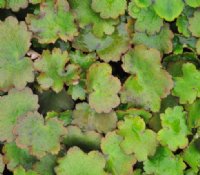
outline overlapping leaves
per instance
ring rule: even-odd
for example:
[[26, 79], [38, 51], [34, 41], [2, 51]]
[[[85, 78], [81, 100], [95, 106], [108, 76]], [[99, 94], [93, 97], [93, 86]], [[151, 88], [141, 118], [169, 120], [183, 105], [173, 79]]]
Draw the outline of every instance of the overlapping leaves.
[[10, 171], [15, 175], [149, 175], [196, 175], [200, 173], [200, 111], [200, 63], [199, 59], [200, 51], [200, 17], [200, 0], [56, 0], [0, 0], [0, 140], [2, 149], [0, 153], [0, 175]]

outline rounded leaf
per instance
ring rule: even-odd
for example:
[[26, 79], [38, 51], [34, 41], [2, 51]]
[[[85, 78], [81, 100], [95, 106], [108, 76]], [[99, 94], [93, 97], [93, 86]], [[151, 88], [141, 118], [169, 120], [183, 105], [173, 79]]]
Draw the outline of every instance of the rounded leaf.
[[154, 8], [156, 12], [160, 17], [165, 19], [167, 21], [172, 21], [180, 15], [183, 10], [184, 6], [184, 2], [181, 0], [155, 0], [154, 4], [153, 5]]

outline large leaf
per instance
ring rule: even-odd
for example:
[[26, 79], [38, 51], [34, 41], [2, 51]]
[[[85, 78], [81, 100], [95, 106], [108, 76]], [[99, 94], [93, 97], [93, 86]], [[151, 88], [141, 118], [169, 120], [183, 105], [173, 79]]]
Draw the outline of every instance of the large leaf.
[[44, 118], [39, 113], [35, 112], [36, 113], [29, 113], [25, 116], [23, 118], [19, 119], [14, 129], [14, 133], [16, 137], [16, 143], [19, 147], [24, 149], [28, 149], [31, 154], [36, 156], [40, 158], [44, 156], [48, 153], [57, 154], [60, 150], [60, 141], [62, 136], [66, 134], [66, 130], [63, 126], [63, 123], [57, 119], [55, 118], [51, 118], [44, 121]]
[[0, 21], [0, 40], [3, 42], [0, 42], [0, 90], [4, 90], [5, 91], [14, 86], [18, 89], [22, 89], [26, 86], [27, 82], [32, 82], [34, 79], [32, 64], [31, 60], [29, 58], [25, 57], [26, 52], [29, 50], [31, 37], [31, 33], [27, 30], [27, 25], [23, 22], [18, 22], [16, 18], [10, 16], [10, 17], [6, 18], [4, 22]]
[[136, 163], [136, 159], [135, 158], [132, 154], [130, 155], [125, 154], [122, 149], [121, 150], [120, 144], [123, 140], [123, 138], [122, 137], [117, 135], [116, 132], [110, 132], [102, 139], [101, 148], [103, 152], [107, 157], [107, 166], [106, 166], [109, 171], [110, 172], [115, 175], [127, 175], [131, 174], [133, 170], [132, 166]]
[[38, 40], [41, 43], [55, 43], [56, 40], [60, 38], [61, 39], [65, 41], [72, 40], [74, 36], [78, 34], [76, 26], [74, 23], [74, 18], [72, 14], [70, 13], [69, 9], [69, 5], [67, 1], [63, 0], [51, 1], [53, 0], [48, 0], [40, 4], [40, 9], [39, 13], [37, 9], [36, 8], [35, 13], [36, 15], [29, 14], [26, 18], [26, 22], [29, 24], [29, 28], [32, 32], [33, 30], [34, 35]]
[[150, 174], [159, 175], [183, 175], [183, 170], [184, 170], [186, 166], [183, 161], [183, 159], [179, 156], [180, 155], [176, 156], [168, 149], [164, 147], [158, 147], [158, 148], [155, 155], [149, 158], [144, 163], [144, 169], [147, 174], [152, 175]]
[[114, 108], [118, 106], [120, 102], [120, 100], [118, 96], [118, 93], [121, 87], [121, 84], [118, 78], [112, 76], [112, 69], [108, 64], [104, 63], [94, 63], [89, 69], [87, 75], [87, 87], [89, 94], [89, 105], [99, 113], [103, 112], [108, 113]]
[[173, 108], [168, 108], [166, 109], [164, 114], [161, 114], [162, 129], [158, 132], [158, 139], [160, 140], [161, 144], [166, 145], [168, 146], [170, 150], [175, 151], [179, 148], [182, 149], [186, 147], [188, 143], [187, 135], [189, 134], [189, 130], [186, 124], [186, 112], [184, 112], [182, 107], [181, 106], [177, 106]]
[[194, 102], [197, 97], [200, 97], [200, 73], [196, 68], [194, 64], [190, 63], [185, 63], [184, 65], [183, 63], [182, 69], [183, 75], [180, 77], [176, 77], [174, 78], [175, 82], [175, 86], [173, 90], [173, 95], [174, 95], [180, 98], [180, 103], [183, 104], [189, 103], [190, 104]]
[[78, 174], [87, 175], [108, 175], [104, 170], [105, 164], [105, 160], [102, 154], [97, 151], [93, 151], [88, 153], [88, 154], [85, 153], [77, 147], [73, 147], [68, 150], [67, 155], [66, 155], [62, 158], [58, 160], [58, 165], [55, 169], [57, 175], [67, 175], [65, 174], [74, 175], [80, 175]]
[[12, 131], [18, 119], [20, 118], [28, 112], [37, 110], [39, 106], [38, 105], [38, 98], [35, 94], [34, 96], [32, 92], [29, 88], [25, 88], [24, 90], [19, 91], [15, 89], [11, 89], [8, 93], [9, 94], [1, 97], [0, 98], [0, 141], [12, 141], [14, 138]]
[[172, 88], [173, 84], [171, 77], [166, 71], [162, 69], [161, 64], [161, 58], [160, 54], [157, 50], [153, 49], [148, 49], [144, 46], [140, 45], [141, 46], [137, 46], [126, 54], [123, 59], [123, 69], [127, 72], [132, 74], [126, 81], [123, 86], [121, 93], [121, 97], [122, 103], [130, 103], [137, 106], [141, 106], [147, 109], [150, 109], [155, 112], [160, 110], [160, 105], [161, 99], [167, 96]]
[[155, 0], [154, 4], [153, 6], [157, 14], [162, 18], [163, 18], [168, 21], [172, 21], [180, 15], [184, 7], [184, 4], [182, 0]]
[[129, 116], [127, 117], [125, 117], [125, 121], [120, 121], [118, 124], [119, 131], [118, 132], [119, 135], [123, 136], [124, 139], [123, 140], [121, 144], [121, 148], [125, 151], [126, 154], [129, 154], [134, 153], [137, 160], [139, 161], [143, 161], [147, 159], [147, 157], [154, 154], [156, 150], [157, 144], [156, 133], [151, 130], [147, 129], [145, 129], [145, 123], [143, 119], [139, 117], [135, 117]]

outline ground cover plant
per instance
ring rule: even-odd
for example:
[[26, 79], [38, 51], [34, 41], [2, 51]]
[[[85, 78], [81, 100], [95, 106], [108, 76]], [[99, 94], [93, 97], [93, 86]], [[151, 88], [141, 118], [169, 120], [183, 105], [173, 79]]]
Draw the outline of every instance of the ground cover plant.
[[0, 149], [0, 174], [27, 175], [200, 175], [200, 170], [200, 43], [200, 0], [0, 0]]

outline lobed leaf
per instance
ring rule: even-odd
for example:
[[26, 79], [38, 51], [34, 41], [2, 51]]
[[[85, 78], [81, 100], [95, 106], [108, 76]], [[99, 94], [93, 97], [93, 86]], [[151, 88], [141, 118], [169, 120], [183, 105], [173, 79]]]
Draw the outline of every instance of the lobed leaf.
[[145, 123], [143, 119], [139, 117], [135, 117], [130, 116], [126, 117], [125, 117], [124, 121], [120, 121], [118, 124], [118, 128], [119, 128], [118, 134], [124, 138], [122, 142], [121, 143], [121, 148], [126, 152], [124, 153], [129, 154], [134, 153], [135, 156], [138, 161], [143, 161], [147, 159], [147, 157], [154, 154], [156, 150], [157, 144], [156, 133], [151, 130], [147, 129], [145, 129]]
[[17, 122], [17, 119], [22, 118], [22, 116], [26, 114], [27, 112], [31, 112], [37, 110], [39, 106], [38, 103], [38, 97], [32, 93], [31, 89], [27, 88], [26, 88], [23, 90], [19, 91], [15, 89], [11, 89], [8, 93], [9, 94], [1, 97], [0, 98], [0, 140], [1, 142], [8, 141], [8, 142], [13, 141], [14, 137], [13, 132], [12, 132], [14, 127]]
[[14, 129], [14, 133], [16, 137], [16, 143], [20, 148], [27, 149], [29, 150], [30, 154], [37, 156], [38, 158], [42, 158], [44, 156], [48, 153], [57, 154], [60, 150], [60, 140], [62, 136], [66, 133], [66, 129], [63, 127], [63, 123], [57, 119], [55, 118], [51, 118], [45, 121], [44, 122], [44, 118], [38, 113], [37, 112], [33, 113], [29, 113], [18, 121], [15, 128]]
[[115, 19], [119, 17], [119, 16], [124, 14], [125, 12], [126, 6], [126, 2], [127, 4], [126, 0], [114, 0], [110, 1], [104, 0], [92, 0], [92, 4], [91, 6], [94, 11], [101, 14], [99, 15], [103, 18], [113, 18]]
[[74, 18], [70, 11], [69, 10], [69, 5], [67, 1], [65, 0], [56, 0], [56, 4], [55, 2], [51, 0], [47, 0], [47, 1], [41, 3], [39, 13], [37, 9], [35, 11], [35, 15], [30, 14], [26, 17], [26, 21], [29, 25], [29, 29], [34, 33], [34, 37], [36, 37], [40, 43], [44, 44], [47, 43], [55, 43], [56, 40], [60, 38], [61, 39], [65, 41], [72, 40], [78, 33], [77, 28], [74, 22]]
[[147, 174], [151, 174], [158, 175], [162, 174], [163, 175], [182, 175], [184, 174], [183, 171], [186, 167], [185, 163], [184, 163], [182, 158], [179, 155], [175, 156], [168, 148], [162, 147], [158, 147], [156, 152], [155, 155], [149, 158], [144, 163], [144, 169], [146, 173]]
[[128, 155], [125, 153], [123, 151], [120, 146], [120, 145], [123, 140], [123, 138], [117, 135], [115, 131], [114, 131], [106, 134], [105, 138], [102, 139], [101, 144], [101, 148], [103, 152], [107, 157], [107, 166], [108, 171], [115, 175], [128, 175], [132, 174], [133, 170], [132, 166], [136, 163], [136, 160], [134, 156], [132, 155]]
[[197, 97], [200, 97], [200, 86], [198, 83], [200, 79], [200, 74], [198, 70], [196, 68], [194, 64], [190, 63], [184, 63], [182, 67], [183, 76], [174, 78], [175, 82], [175, 86], [173, 90], [173, 95], [179, 97], [179, 100], [181, 104], [185, 104], [188, 103], [190, 104], [194, 102]]
[[134, 48], [127, 53], [123, 58], [123, 64], [122, 66], [125, 71], [132, 74], [126, 81], [123, 86], [121, 93], [121, 99], [122, 103], [130, 103], [136, 106], [141, 106], [145, 108], [145, 109], [149, 109], [155, 112], [159, 111], [160, 107], [161, 98], [166, 97], [170, 92], [173, 86], [173, 83], [170, 75], [166, 71], [162, 69], [161, 64], [161, 58], [160, 54], [157, 50], [153, 49], [147, 49], [144, 45], [139, 45]]
[[6, 91], [13, 87], [13, 86], [20, 90], [22, 89], [26, 86], [27, 82], [33, 82], [34, 78], [33, 70], [32, 66], [32, 62], [29, 58], [25, 57], [26, 52], [29, 50], [31, 37], [31, 33], [27, 30], [27, 25], [23, 22], [18, 22], [18, 20], [14, 17], [10, 17], [12, 16], [6, 18], [4, 22], [0, 20], [0, 40], [4, 42], [0, 42], [0, 90]]
[[182, 107], [180, 106], [176, 106], [173, 108], [167, 108], [165, 111], [165, 113], [160, 115], [161, 118], [162, 128], [158, 133], [158, 139], [162, 145], [163, 144], [165, 146], [167, 145], [170, 150], [175, 151], [179, 148], [181, 149], [185, 148], [188, 144], [188, 140], [187, 135], [189, 134], [189, 130], [187, 126], [186, 119], [186, 112], [184, 112]]
[[105, 63], [94, 63], [89, 69], [87, 73], [87, 87], [89, 94], [89, 103], [91, 107], [91, 108], [95, 109], [96, 112], [100, 113], [105, 112], [103, 113], [108, 113], [114, 108], [118, 106], [120, 102], [120, 100], [118, 96], [118, 93], [121, 87], [121, 84], [118, 78], [112, 76], [112, 71], [111, 66]]
[[65, 174], [76, 175], [80, 174], [89, 175], [107, 175], [109, 174], [104, 171], [105, 164], [105, 160], [102, 154], [97, 151], [92, 151], [87, 154], [85, 153], [77, 147], [73, 147], [69, 149], [66, 155], [62, 158], [58, 160], [58, 165], [55, 169], [57, 175], [67, 175]]

